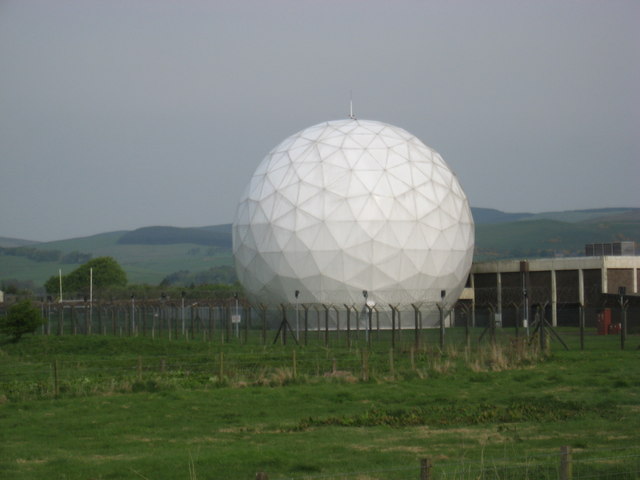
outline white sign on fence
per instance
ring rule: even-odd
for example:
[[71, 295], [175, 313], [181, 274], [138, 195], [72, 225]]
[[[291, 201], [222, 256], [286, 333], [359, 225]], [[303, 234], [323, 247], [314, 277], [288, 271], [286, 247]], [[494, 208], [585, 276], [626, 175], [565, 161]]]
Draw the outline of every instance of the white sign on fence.
[[236, 315], [238, 314], [231, 316], [231, 320], [233, 324], [237, 324], [241, 323], [241, 315]]

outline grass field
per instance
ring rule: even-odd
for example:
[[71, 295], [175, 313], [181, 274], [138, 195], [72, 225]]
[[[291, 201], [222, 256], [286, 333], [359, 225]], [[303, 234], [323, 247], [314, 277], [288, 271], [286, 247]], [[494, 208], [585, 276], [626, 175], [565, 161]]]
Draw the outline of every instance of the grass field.
[[574, 478], [640, 478], [640, 337], [630, 336], [626, 350], [620, 351], [618, 337], [587, 337], [585, 350], [580, 352], [575, 331], [562, 332], [572, 350], [561, 350], [555, 342], [547, 353], [503, 333], [496, 345], [476, 342], [480, 332], [474, 330], [472, 348], [466, 349], [461, 332], [449, 329], [445, 351], [438, 350], [437, 331], [426, 331], [423, 346], [414, 349], [411, 334], [405, 331], [402, 345], [391, 351], [385, 338], [366, 345], [306, 346], [259, 345], [258, 334], [246, 344], [133, 337], [29, 337], [17, 344], [3, 344], [0, 351], [0, 478], [25, 479], [254, 479], [256, 471], [267, 471], [270, 479], [301, 478], [384, 480], [419, 478], [419, 459], [431, 459], [433, 478], [462, 479], [559, 479], [559, 447], [573, 447]]

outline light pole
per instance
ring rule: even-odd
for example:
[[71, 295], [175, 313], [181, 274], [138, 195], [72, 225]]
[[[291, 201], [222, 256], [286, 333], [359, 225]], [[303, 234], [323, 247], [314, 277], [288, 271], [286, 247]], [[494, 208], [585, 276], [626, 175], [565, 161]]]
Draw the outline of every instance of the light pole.
[[526, 331], [526, 335], [528, 339], [530, 334], [529, 327], [528, 316], [529, 312], [528, 301], [528, 293], [526, 288], [524, 288], [523, 291], [524, 302], [523, 309], [524, 309], [523, 316], [523, 325]]
[[370, 336], [370, 332], [372, 324], [372, 310], [374, 303], [368, 300], [368, 291], [363, 289], [363, 296], [365, 300], [365, 307], [367, 311], [367, 323], [365, 331], [365, 336], [367, 344], [370, 346], [370, 342], [371, 340]]
[[184, 337], [185, 333], [185, 298], [186, 292], [182, 290], [181, 295], [181, 326], [182, 334]]
[[135, 296], [132, 292], [131, 297], [131, 323], [132, 333], [135, 334], [136, 327], [135, 326]]
[[439, 306], [440, 314], [440, 346], [441, 350], [444, 350], [445, 334], [444, 316], [445, 304], [446, 290], [441, 290], [440, 295], [441, 301]]
[[296, 307], [296, 338], [299, 343], [300, 338], [299, 325], [299, 316], [298, 303], [298, 299], [300, 292], [299, 290], [295, 290], [294, 295], [295, 293]]
[[238, 292], [234, 293], [235, 303], [235, 315], [234, 315], [232, 320], [235, 325], [235, 334], [236, 338], [239, 338], [239, 326], [240, 322], [239, 307]]
[[621, 339], [621, 349], [624, 350], [625, 346], [626, 337], [627, 331], [627, 310], [628, 300], [625, 299], [626, 291], [626, 287], [620, 286], [618, 289], [619, 297], [619, 301], [621, 312], [621, 329], [620, 333]]

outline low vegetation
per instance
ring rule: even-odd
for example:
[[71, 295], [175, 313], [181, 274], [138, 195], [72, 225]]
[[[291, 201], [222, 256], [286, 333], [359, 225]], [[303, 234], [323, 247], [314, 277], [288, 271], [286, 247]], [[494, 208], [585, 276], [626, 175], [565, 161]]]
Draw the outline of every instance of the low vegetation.
[[[500, 335], [496, 344], [475, 341], [467, 348], [461, 333], [451, 330], [444, 350], [437, 349], [437, 332], [426, 332], [421, 346], [402, 342], [394, 351], [383, 337], [369, 348], [360, 341], [347, 348], [343, 340], [331, 339], [331, 346], [262, 345], [257, 334], [244, 344], [202, 338], [171, 340], [163, 338], [96, 336], [31, 336], [18, 343], [3, 345], [0, 353], [0, 469], [10, 478], [143, 478], [154, 479], [197, 478], [254, 479], [256, 471], [267, 471], [270, 479], [305, 478], [386, 480], [419, 478], [419, 459], [431, 458], [435, 478], [462, 479], [480, 478], [557, 479], [557, 453], [562, 445], [572, 446], [576, 463], [574, 474], [587, 471], [617, 478], [638, 478], [640, 455], [640, 380], [638, 338], [629, 339], [634, 348], [620, 351], [615, 338], [589, 336], [586, 349], [540, 351], [534, 344]], [[571, 348], [577, 344], [566, 332]]]

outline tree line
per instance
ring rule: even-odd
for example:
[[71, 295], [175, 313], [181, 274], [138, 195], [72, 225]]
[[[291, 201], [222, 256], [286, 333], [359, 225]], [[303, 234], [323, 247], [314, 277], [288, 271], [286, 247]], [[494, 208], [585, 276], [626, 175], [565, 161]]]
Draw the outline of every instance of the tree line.
[[32, 247], [20, 246], [22, 247], [0, 247], [0, 254], [2, 255], [23, 257], [36, 262], [60, 262], [64, 264], [80, 264], [91, 260], [93, 254], [74, 251], [64, 254], [59, 250], [45, 250]]

